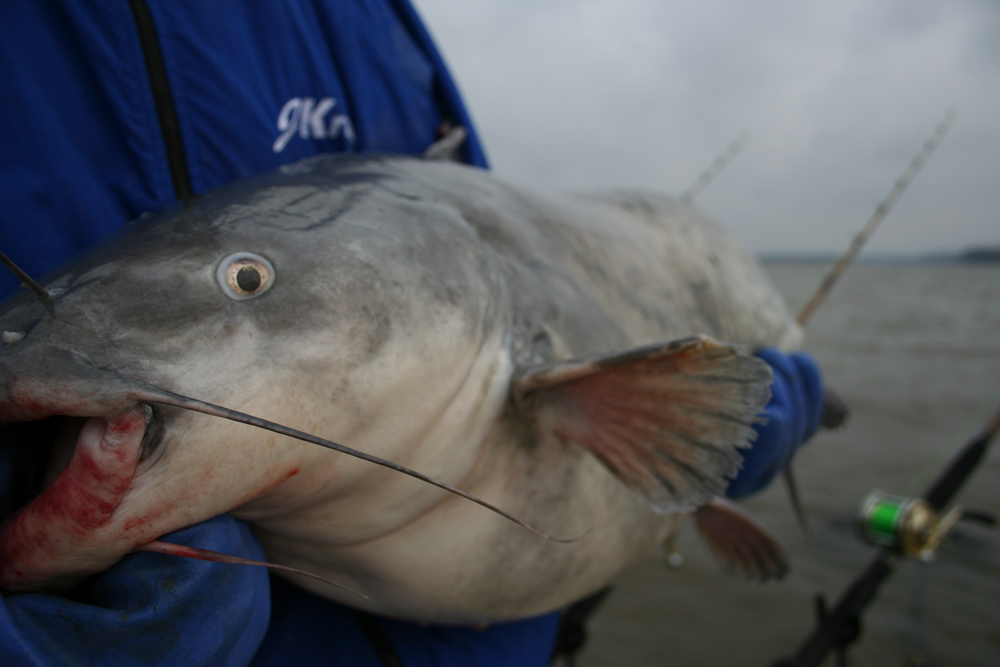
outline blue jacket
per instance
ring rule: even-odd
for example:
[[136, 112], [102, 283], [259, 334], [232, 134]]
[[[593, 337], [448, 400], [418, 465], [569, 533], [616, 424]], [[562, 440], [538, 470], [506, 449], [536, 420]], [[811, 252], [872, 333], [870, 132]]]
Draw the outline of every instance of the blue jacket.
[[[435, 140], [442, 125], [462, 125], [471, 132], [463, 154], [467, 162], [485, 167], [485, 156], [450, 75], [408, 0], [89, 0], [5, 0], [0, 11], [0, 249], [36, 278], [133, 218], [240, 178], [326, 151], [378, 151], [419, 154]], [[18, 284], [12, 276], [1, 275], [0, 297], [13, 291]]]
[[[485, 168], [486, 159], [451, 77], [408, 0], [6, 0], [0, 8], [0, 249], [36, 278], [134, 218], [240, 178], [326, 151], [377, 151], [420, 154], [449, 126], [461, 125], [469, 132], [463, 159]], [[67, 665], [248, 664], [379, 664], [354, 612], [278, 583], [273, 608], [268, 577], [264, 570], [136, 553], [75, 591], [74, 600], [39, 594], [4, 596], [0, 603], [0, 665]], [[495, 627], [484, 631], [461, 628], [425, 629], [403, 623], [377, 620], [406, 665], [518, 664], [545, 665], [552, 648], [557, 615]], [[40, 444], [6, 442], [0, 448], [0, 518], [28, 500], [34, 491], [29, 484], [43, 457]], [[225, 516], [170, 535], [169, 540], [259, 559], [263, 553], [246, 526]], [[16, 279], [0, 274], [0, 298], [17, 288]]]

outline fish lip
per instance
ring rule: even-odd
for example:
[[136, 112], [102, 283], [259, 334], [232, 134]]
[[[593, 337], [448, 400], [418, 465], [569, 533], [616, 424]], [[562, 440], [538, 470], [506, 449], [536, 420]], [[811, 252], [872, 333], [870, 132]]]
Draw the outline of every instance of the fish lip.
[[141, 438], [132, 437], [126, 447], [136, 450], [135, 463], [136, 469], [140, 465], [159, 453], [159, 447], [163, 440], [164, 431], [161, 417], [155, 407], [142, 402], [138, 407], [125, 410], [112, 415], [98, 415], [82, 416], [55, 414], [40, 420], [32, 420], [19, 423], [27, 425], [53, 418], [75, 421], [73, 437], [60, 435], [59, 431], [61, 427], [57, 427], [52, 442], [46, 443], [51, 449], [47, 456], [47, 461], [43, 466], [46, 471], [41, 486], [42, 492], [52, 484], [71, 462], [78, 448], [83, 444], [84, 430], [92, 422], [101, 422], [91, 428], [101, 427], [105, 434], [101, 439], [100, 447], [105, 447], [105, 440], [108, 431], [117, 420], [137, 412], [141, 414], [145, 423]]
[[129, 540], [148, 541], [146, 535], [125, 536], [120, 523], [125, 517], [118, 512], [136, 475], [138, 458], [151, 409], [135, 406], [112, 415], [87, 417], [78, 433], [68, 465], [34, 499], [5, 518], [0, 526], [0, 588], [12, 591], [38, 590], [51, 582], [105, 570], [135, 546]]
[[[41, 474], [34, 487], [39, 491], [44, 491], [69, 464], [79, 444], [82, 430], [90, 420], [101, 420], [105, 430], [119, 417], [137, 411], [141, 413], [145, 423], [142, 435], [136, 446], [138, 453], [136, 465], [144, 464], [146, 469], [161, 455], [165, 432], [163, 416], [157, 406], [143, 402], [136, 407], [118, 411], [114, 415], [102, 414], [81, 415], [57, 412], [35, 419], [10, 421], [2, 426], [18, 425], [20, 432], [8, 433], [8, 438], [12, 444], [48, 452], [38, 457]], [[42, 426], [55, 419], [55, 425]]]

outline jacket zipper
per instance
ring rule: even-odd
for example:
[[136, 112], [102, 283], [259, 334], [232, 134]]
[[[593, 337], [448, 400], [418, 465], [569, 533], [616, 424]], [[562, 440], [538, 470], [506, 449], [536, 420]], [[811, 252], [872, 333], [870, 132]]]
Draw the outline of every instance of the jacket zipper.
[[158, 116], [175, 194], [178, 200], [190, 200], [195, 198], [189, 172], [177, 113], [152, 15], [145, 0], [128, 0], [136, 25], [147, 68], [151, 88]]

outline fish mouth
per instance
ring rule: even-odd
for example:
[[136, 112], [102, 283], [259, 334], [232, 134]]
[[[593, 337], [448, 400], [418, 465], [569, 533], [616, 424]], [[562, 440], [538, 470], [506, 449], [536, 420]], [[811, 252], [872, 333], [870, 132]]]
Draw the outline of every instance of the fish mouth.
[[[0, 425], [0, 444], [18, 449], [18, 455], [24, 455], [31, 459], [18, 472], [28, 471], [28, 480], [22, 476], [12, 481], [26, 493], [15, 493], [15, 496], [36, 495], [49, 487], [56, 478], [69, 464], [82, 437], [90, 439], [95, 432], [106, 432], [115, 417], [108, 416], [75, 416], [56, 414], [42, 419], [9, 423]], [[159, 455], [164, 436], [164, 425], [161, 408], [145, 403], [138, 406], [145, 419], [145, 426], [138, 448], [137, 464], [152, 462]], [[0, 522], [4, 518], [0, 509]]]
[[[35, 458], [34, 467], [35, 497], [5, 518], [0, 526], [0, 588], [10, 591], [34, 590], [69, 578], [73, 579], [105, 570], [140, 542], [151, 539], [140, 530], [133, 536], [116, 524], [116, 512], [134, 478], [142, 454], [148, 459], [157, 449], [162, 436], [161, 420], [149, 404], [139, 404], [114, 415], [81, 417], [56, 415], [40, 420], [22, 422], [5, 427], [17, 436], [19, 453], [29, 460], [49, 450], [47, 463]], [[47, 437], [51, 445], [35, 439]]]
[[[29, 447], [39, 451], [35, 458], [40, 475], [35, 481], [36, 493], [48, 488], [70, 463], [77, 448], [85, 437], [89, 441], [95, 433], [106, 433], [113, 418], [102, 416], [81, 417], [62, 415], [55, 415], [45, 419], [12, 424], [2, 427], [3, 441], [13, 441], [23, 449]], [[138, 446], [137, 464], [154, 463], [160, 452], [164, 434], [162, 412], [155, 406], [143, 403], [139, 408], [145, 418], [145, 428]]]

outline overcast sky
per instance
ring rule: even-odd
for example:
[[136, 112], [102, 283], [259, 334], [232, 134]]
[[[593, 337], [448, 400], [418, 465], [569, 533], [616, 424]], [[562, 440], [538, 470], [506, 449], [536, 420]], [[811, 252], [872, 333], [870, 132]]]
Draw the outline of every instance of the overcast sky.
[[717, 0], [414, 0], [449, 64], [477, 124], [495, 173], [510, 179], [561, 188], [632, 186], [680, 194], [744, 130], [752, 137], [746, 149], [698, 199], [697, 205], [732, 229], [756, 251], [842, 252], [950, 108], [959, 112], [956, 125], [869, 244], [870, 251], [915, 253], [957, 249], [975, 244], [1000, 245], [1000, 2], [993, 0], [843, 0], [835, 2]]

